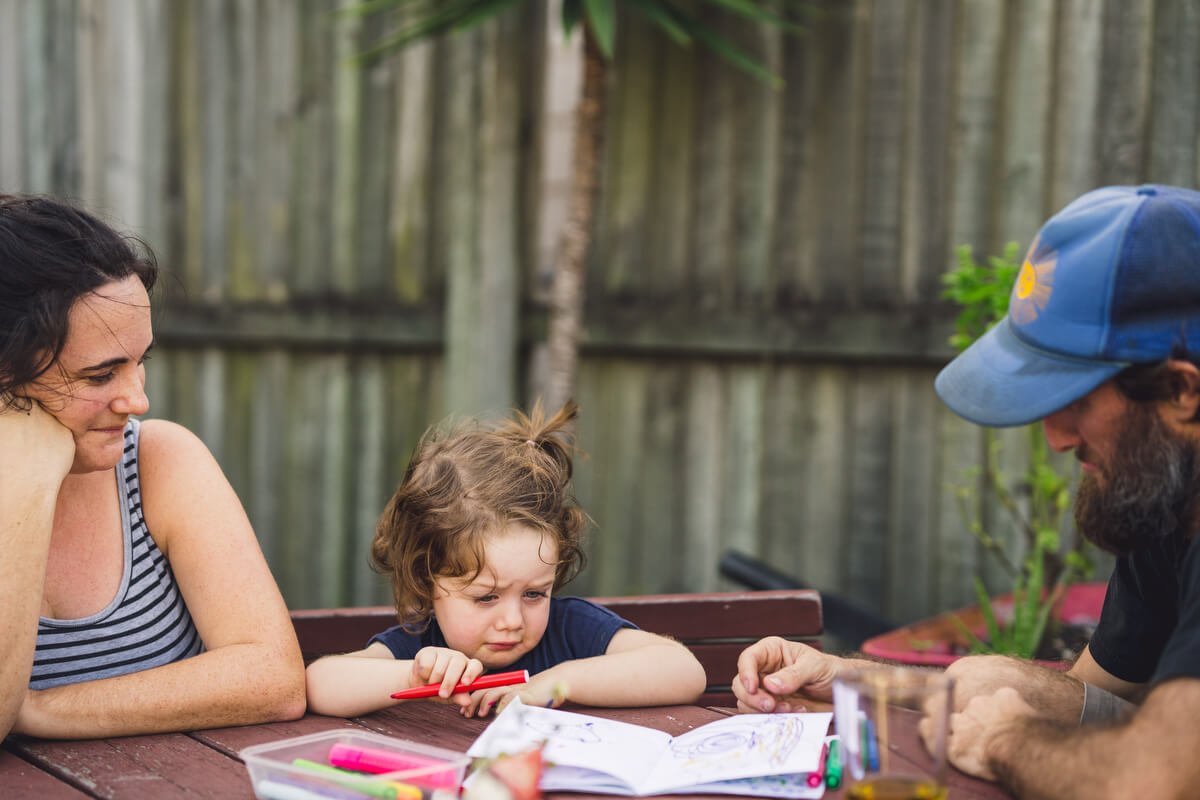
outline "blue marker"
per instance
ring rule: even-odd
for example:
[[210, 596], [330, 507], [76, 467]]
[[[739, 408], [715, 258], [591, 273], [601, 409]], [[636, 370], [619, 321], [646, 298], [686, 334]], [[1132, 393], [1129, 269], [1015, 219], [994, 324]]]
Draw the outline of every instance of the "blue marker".
[[869, 718], [865, 720], [864, 734], [865, 742], [865, 757], [870, 772], [877, 772], [879, 768], [879, 758], [878, 741], [876, 737], [874, 722]]

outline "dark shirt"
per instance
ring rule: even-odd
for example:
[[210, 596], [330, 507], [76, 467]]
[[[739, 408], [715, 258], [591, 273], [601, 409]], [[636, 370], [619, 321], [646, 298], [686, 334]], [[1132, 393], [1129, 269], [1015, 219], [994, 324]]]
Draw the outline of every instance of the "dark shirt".
[[1188, 540], [1172, 537], [1141, 546], [1129, 555], [1119, 558], [1109, 583], [1100, 621], [1088, 649], [1098, 665], [1117, 678], [1134, 683], [1158, 682], [1181, 676], [1200, 678], [1200, 549], [1195, 538]]
[[[534, 648], [504, 670], [526, 669], [533, 675], [565, 661], [603, 655], [616, 632], [622, 628], [637, 628], [632, 624], [605, 608], [576, 597], [551, 597], [549, 619], [544, 636]], [[435, 618], [424, 633], [412, 634], [397, 625], [372, 637], [369, 643], [380, 642], [389, 648], [396, 659], [411, 660], [421, 648], [429, 646], [448, 647]]]

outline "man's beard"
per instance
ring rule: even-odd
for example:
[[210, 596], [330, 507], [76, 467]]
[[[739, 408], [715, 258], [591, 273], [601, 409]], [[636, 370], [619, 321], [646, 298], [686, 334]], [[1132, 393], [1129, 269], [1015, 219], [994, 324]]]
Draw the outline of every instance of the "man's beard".
[[1196, 522], [1197, 496], [1200, 492], [1200, 461], [1196, 445], [1190, 439], [1175, 432], [1160, 418], [1151, 404], [1131, 403], [1108, 464], [1099, 465], [1104, 477], [1103, 484], [1092, 474], [1084, 474], [1076, 499], [1075, 516], [1077, 528], [1085, 537], [1101, 548], [1117, 555], [1127, 554], [1140, 543], [1147, 543], [1177, 535], [1188, 536]]

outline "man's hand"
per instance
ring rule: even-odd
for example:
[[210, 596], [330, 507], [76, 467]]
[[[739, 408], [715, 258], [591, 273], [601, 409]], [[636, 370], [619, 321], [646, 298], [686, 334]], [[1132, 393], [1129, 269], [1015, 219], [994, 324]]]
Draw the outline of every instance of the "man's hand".
[[[459, 683], [468, 683], [483, 673], [484, 668], [481, 662], [453, 649], [429, 646], [418, 651], [412, 663], [412, 686], [419, 686], [436, 682], [441, 683], [438, 697], [444, 700], [451, 698], [454, 687]], [[469, 704], [469, 694], [460, 693], [455, 696], [454, 703], [464, 707]]]
[[851, 661], [820, 652], [806, 645], [775, 637], [767, 637], [752, 645], [742, 652], [738, 660], [738, 672], [732, 681], [732, 689], [738, 701], [738, 711], [745, 713], [797, 712], [806, 710], [805, 700], [832, 701], [832, 681], [841, 670], [855, 664]]
[[[997, 780], [991, 763], [992, 748], [997, 738], [1023, 722], [1038, 717], [1035, 709], [1022, 699], [1019, 693], [1011, 687], [1004, 687], [989, 696], [977, 696], [971, 699], [961, 711], [950, 715], [950, 729], [947, 744], [947, 755], [951, 763], [963, 772], [988, 780]], [[927, 749], [932, 751], [934, 743], [930, 741], [931, 727], [925, 717], [918, 726]]]

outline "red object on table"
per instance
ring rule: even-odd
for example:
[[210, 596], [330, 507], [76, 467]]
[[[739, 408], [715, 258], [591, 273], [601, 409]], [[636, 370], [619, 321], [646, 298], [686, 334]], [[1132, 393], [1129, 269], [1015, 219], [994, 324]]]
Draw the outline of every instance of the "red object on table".
[[[475, 691], [509, 685], [525, 683], [529, 681], [529, 674], [527, 670], [512, 671], [479, 676], [470, 684], [458, 683], [450, 694]], [[437, 696], [441, 687], [441, 682], [410, 688], [393, 693], [389, 696], [394, 699], [416, 699], [433, 697]]]

